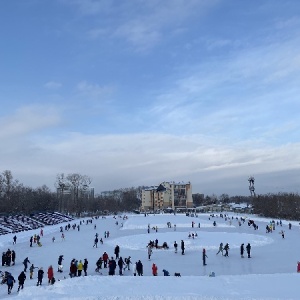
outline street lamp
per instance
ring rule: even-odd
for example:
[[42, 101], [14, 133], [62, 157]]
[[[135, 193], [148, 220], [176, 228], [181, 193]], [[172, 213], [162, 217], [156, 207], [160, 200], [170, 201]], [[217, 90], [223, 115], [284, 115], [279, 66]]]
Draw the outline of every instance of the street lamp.
[[254, 197], [255, 197], [255, 189], [254, 184], [255, 180], [253, 176], [250, 176], [248, 179], [249, 183], [249, 187], [250, 195]]
[[63, 213], [63, 195], [64, 189], [66, 185], [65, 183], [61, 182], [59, 182], [60, 192], [61, 190], [60, 208], [59, 207], [61, 213], [62, 211]]

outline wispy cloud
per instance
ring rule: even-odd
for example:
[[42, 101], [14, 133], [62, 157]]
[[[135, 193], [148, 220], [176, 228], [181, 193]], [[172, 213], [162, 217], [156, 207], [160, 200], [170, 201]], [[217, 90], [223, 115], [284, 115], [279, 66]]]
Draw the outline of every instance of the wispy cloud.
[[180, 31], [182, 34], [182, 24], [191, 18], [200, 18], [219, 2], [218, 0], [193, 0], [189, 1], [177, 0], [170, 0], [160, 1], [156, 0], [150, 1], [143, 0], [125, 1], [109, 1], [87, 0], [60, 0], [66, 5], [77, 8], [79, 13], [84, 17], [87, 15], [92, 18], [94, 26], [86, 31], [88, 38], [95, 39], [104, 35], [111, 38], [115, 38], [125, 40], [135, 50], [139, 52], [149, 51], [158, 45], [161, 41], [177, 36]]
[[95, 15], [101, 12], [109, 10], [110, 12], [111, 6], [112, 8], [115, 1], [111, 1], [91, 0], [59, 0], [66, 5], [73, 6], [77, 7], [79, 12], [82, 14], [87, 15]]
[[17, 110], [14, 115], [4, 117], [0, 119], [0, 138], [14, 138], [18, 136], [26, 135], [31, 133], [36, 132], [49, 127], [57, 126], [61, 121], [59, 112], [57, 109], [47, 105], [48, 106], [30, 106], [22, 107]]
[[90, 30], [88, 30], [87, 35], [89, 39], [96, 39], [100, 37], [105, 36], [109, 33], [107, 29], [103, 28], [94, 28]]
[[77, 89], [80, 94], [84, 97], [86, 97], [93, 100], [102, 100], [107, 99], [108, 96], [112, 94], [114, 90], [113, 87], [109, 86], [101, 86], [97, 84], [93, 84], [86, 81], [82, 81], [77, 84]]
[[[176, 131], [203, 132], [210, 134], [226, 134], [230, 137], [238, 137], [244, 140], [255, 135], [266, 138], [266, 132], [280, 132], [279, 127], [286, 127], [285, 123], [290, 121], [288, 115], [300, 108], [297, 103], [299, 88], [296, 88], [295, 83], [300, 80], [300, 57], [297, 51], [300, 44], [300, 40], [296, 37], [280, 42], [275, 41], [259, 45], [255, 44], [240, 48], [225, 56], [211, 56], [207, 61], [184, 68], [181, 68], [170, 76], [170, 85], [161, 92], [149, 112], [159, 120], [158, 127]], [[260, 130], [254, 131], [258, 126]]]
[[[22, 149], [13, 149], [10, 154], [6, 154], [6, 162], [14, 167], [17, 162], [19, 170], [26, 169], [30, 174], [29, 178], [34, 178], [35, 184], [42, 184], [41, 180], [45, 180], [48, 184], [54, 181], [55, 174], [61, 171], [66, 173], [77, 172], [87, 174], [93, 178], [93, 184], [98, 190], [102, 190], [111, 188], [155, 184], [165, 180], [180, 180], [191, 181], [195, 189], [205, 192], [207, 188], [204, 184], [209, 177], [214, 174], [214, 182], [238, 178], [246, 183], [249, 173], [259, 177], [267, 183], [260, 182], [261, 185], [269, 184], [268, 175], [273, 172], [288, 172], [300, 168], [300, 143], [278, 147], [267, 147], [258, 143], [246, 144], [240, 143], [238, 147], [229, 143], [225, 143], [219, 140], [208, 139], [204, 136], [199, 135], [185, 136], [179, 136], [160, 134], [151, 135], [147, 134], [129, 135], [85, 135], [78, 133], [65, 134], [51, 138], [41, 136], [30, 144], [23, 144]], [[215, 186], [213, 191], [235, 194], [244, 189], [233, 190], [221, 184], [222, 190]], [[15, 159], [20, 151], [24, 153], [30, 153], [26, 160]], [[44, 173], [41, 178], [36, 178], [34, 174]], [[20, 178], [27, 183], [26, 178]], [[98, 170], [105, 170], [104, 174]], [[289, 158], [294, 157], [292, 162]]]
[[48, 89], [52, 89], [54, 90], [58, 89], [62, 87], [62, 84], [58, 82], [52, 81], [50, 81], [46, 83], [45, 82], [44, 87]]
[[[164, 39], [168, 38], [164, 32], [168, 29], [169, 35], [171, 27], [171, 34], [173, 31], [175, 35], [182, 31], [182, 23], [188, 19], [196, 16], [199, 18], [219, 1], [188, 1], [176, 0], [174, 1], [142, 1], [143, 8], [139, 10], [138, 17], [131, 18], [120, 25], [115, 31], [116, 36], [125, 38], [128, 41], [139, 51], [146, 51], [154, 47], [164, 38]], [[136, 7], [130, 9], [137, 11]]]

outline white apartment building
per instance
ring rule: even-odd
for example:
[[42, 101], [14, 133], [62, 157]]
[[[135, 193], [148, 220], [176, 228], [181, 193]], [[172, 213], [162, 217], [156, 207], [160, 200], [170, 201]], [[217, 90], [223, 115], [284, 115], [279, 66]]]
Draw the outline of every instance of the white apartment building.
[[142, 201], [141, 210], [145, 211], [150, 210], [155, 210], [167, 208], [170, 208], [174, 209], [179, 208], [193, 208], [192, 190], [192, 186], [190, 182], [184, 183], [186, 182], [163, 182], [158, 186], [154, 186], [148, 187], [142, 190]]

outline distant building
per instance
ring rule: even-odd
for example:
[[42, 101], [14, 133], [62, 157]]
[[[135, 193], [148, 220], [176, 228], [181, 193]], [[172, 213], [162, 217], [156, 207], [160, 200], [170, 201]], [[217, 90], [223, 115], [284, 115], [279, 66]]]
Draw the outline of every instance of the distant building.
[[141, 210], [145, 211], [150, 210], [158, 210], [168, 208], [176, 209], [177, 208], [189, 208], [193, 207], [192, 190], [192, 186], [190, 182], [162, 182], [160, 185], [147, 187], [142, 190], [142, 201]]

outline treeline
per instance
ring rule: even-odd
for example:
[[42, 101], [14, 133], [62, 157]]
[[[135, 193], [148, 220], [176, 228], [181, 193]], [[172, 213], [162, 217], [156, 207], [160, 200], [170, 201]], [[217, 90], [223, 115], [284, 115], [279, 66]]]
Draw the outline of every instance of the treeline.
[[300, 220], [300, 195], [296, 193], [280, 193], [274, 194], [268, 193], [270, 194], [258, 195], [256, 197], [248, 196], [234, 196], [230, 197], [229, 195], [225, 194], [218, 196], [214, 194], [210, 196], [205, 196], [202, 194], [193, 194], [193, 201], [195, 206], [199, 206], [203, 205], [237, 203], [237, 204], [244, 203], [251, 205], [253, 209], [253, 213], [262, 216], [272, 218], [281, 219]]
[[300, 195], [293, 193], [280, 193], [276, 194], [257, 195], [253, 200], [254, 213], [267, 217], [281, 219], [300, 220]]
[[[36, 188], [25, 186], [17, 180], [13, 178], [11, 171], [5, 170], [0, 175], [0, 213], [7, 214], [15, 214], [19, 213], [28, 214], [41, 211], [57, 211], [79, 215], [85, 212], [98, 213], [106, 211], [113, 212], [138, 210], [141, 204], [141, 194], [143, 187], [134, 188], [134, 187], [115, 190], [96, 195], [90, 193], [90, 186], [93, 180], [88, 176], [75, 173], [66, 175], [62, 173], [57, 175], [54, 184], [56, 191], [54, 192], [46, 185]], [[252, 205], [254, 214], [272, 218], [300, 220], [300, 195], [292, 193], [279, 193], [275, 194], [257, 195], [256, 197], [240, 196], [229, 197], [227, 194], [206, 196], [202, 194], [193, 194], [193, 201], [195, 206], [223, 203], [245, 203]]]
[[110, 212], [123, 211], [128, 211], [140, 208], [140, 194], [141, 188], [133, 188], [121, 189], [109, 192], [104, 195], [99, 195], [95, 196], [90, 191], [90, 185], [92, 181], [88, 176], [75, 173], [66, 175], [62, 174], [58, 174], [54, 182], [56, 189], [55, 193], [45, 185], [35, 188], [24, 185], [14, 178], [11, 171], [5, 170], [0, 175], [0, 213], [5, 214], [15, 214], [20, 213], [28, 215], [31, 213], [42, 211], [57, 211], [79, 215], [85, 212], [99, 213], [106, 210]]

